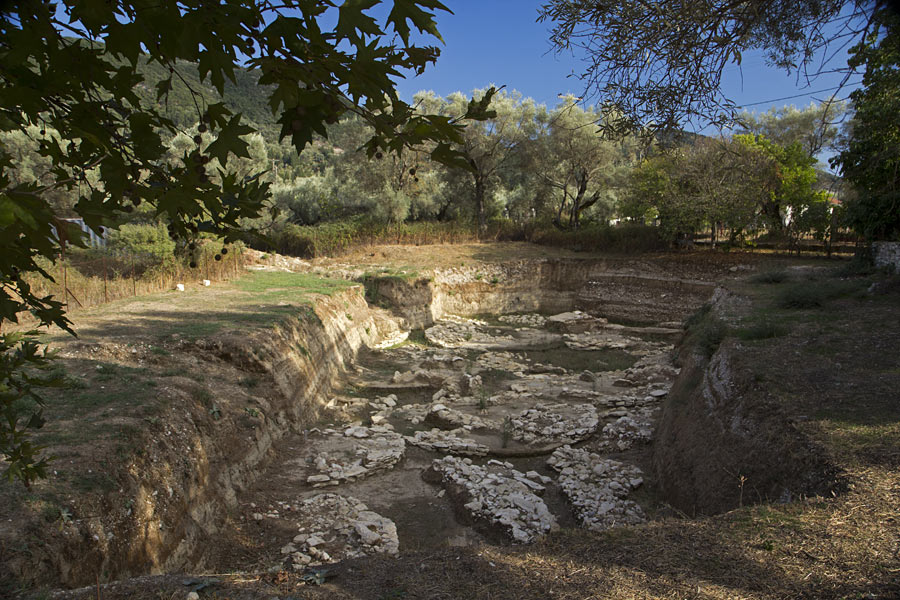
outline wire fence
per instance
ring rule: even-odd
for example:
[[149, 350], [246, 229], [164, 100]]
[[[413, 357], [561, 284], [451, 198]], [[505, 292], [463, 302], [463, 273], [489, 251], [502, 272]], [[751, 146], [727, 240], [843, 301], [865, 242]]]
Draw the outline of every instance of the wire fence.
[[226, 254], [216, 254], [212, 252], [202, 252], [194, 259], [196, 266], [192, 267], [181, 260], [170, 257], [162, 261], [150, 254], [127, 251], [112, 252], [100, 250], [66, 254], [45, 269], [51, 278], [32, 273], [28, 278], [33, 294], [40, 296], [52, 296], [66, 305], [68, 311], [100, 305], [117, 300], [175, 289], [179, 283], [187, 286], [231, 280], [241, 275], [246, 257], [239, 245]]

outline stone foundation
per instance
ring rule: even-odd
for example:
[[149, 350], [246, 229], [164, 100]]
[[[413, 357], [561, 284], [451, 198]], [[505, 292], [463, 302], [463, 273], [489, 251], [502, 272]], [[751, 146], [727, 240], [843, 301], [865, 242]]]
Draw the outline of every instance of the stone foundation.
[[880, 267], [889, 265], [893, 266], [895, 271], [900, 271], [900, 242], [873, 242], [872, 247], [874, 262], [876, 266]]

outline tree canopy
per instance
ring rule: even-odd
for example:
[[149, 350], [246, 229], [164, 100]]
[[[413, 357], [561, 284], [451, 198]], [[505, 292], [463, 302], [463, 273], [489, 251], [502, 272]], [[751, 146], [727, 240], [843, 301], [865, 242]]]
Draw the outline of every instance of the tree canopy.
[[[0, 266], [0, 322], [17, 322], [19, 312], [30, 311], [40, 324], [71, 328], [59, 300], [34, 295], [22, 275], [28, 272], [44, 272], [38, 259], [53, 260], [67, 244], [80, 244], [80, 233], [60, 218], [49, 199], [61, 189], [77, 197], [70, 211], [99, 233], [140, 207], [167, 224], [170, 235], [188, 249], [200, 233], [219, 234], [228, 242], [238, 237], [242, 223], [266, 210], [270, 189], [261, 171], [233, 167], [242, 161], [253, 161], [253, 132], [243, 115], [191, 87], [184, 65], [195, 65], [198, 79], [222, 96], [228, 81], [235, 85], [241, 67], [254, 72], [280, 135], [300, 151], [345, 115], [354, 114], [369, 125], [371, 134], [363, 143], [369, 158], [427, 143], [433, 160], [468, 166], [450, 146], [461, 141], [461, 119], [486, 116], [492, 90], [456, 118], [419, 112], [398, 97], [394, 84], [405, 72], [420, 73], [440, 55], [437, 47], [413, 42], [413, 31], [439, 43], [435, 12], [450, 12], [439, 0], [391, 0], [386, 16], [375, 18], [380, 0], [347, 1], [339, 5], [328, 0], [231, 0], [214, 4], [202, 0], [65, 0], [4, 3], [0, 9]], [[3, 333], [0, 393], [4, 411], [0, 426], [0, 453], [12, 462], [6, 474], [28, 480], [43, 473], [34, 448], [23, 444], [22, 430], [40, 425], [40, 414], [20, 420], [13, 408], [16, 399], [28, 394], [39, 381], [23, 373], [24, 365], [43, 366], [32, 338]], [[188, 132], [164, 110], [177, 81], [186, 85], [194, 108], [197, 130]], [[38, 149], [43, 171], [25, 179], [13, 177], [18, 150], [7, 143], [11, 136]], [[150, 83], [138, 65], [150, 65], [163, 76]], [[185, 143], [173, 146], [166, 141], [181, 134]], [[146, 101], [148, 86], [156, 102]]]
[[733, 123], [739, 109], [720, 89], [724, 68], [741, 64], [742, 55], [751, 50], [763, 50], [768, 63], [810, 80], [819, 72], [814, 56], [835, 49], [849, 39], [864, 37], [870, 29], [875, 3], [868, 0], [767, 0], [733, 1], [685, 0], [677, 3], [665, 0], [550, 0], [539, 10], [539, 19], [552, 23], [551, 42], [557, 51], [582, 50], [586, 66], [581, 78], [588, 94], [615, 104], [632, 121], [657, 128], [676, 128], [691, 122]]
[[830, 101], [817, 104], [812, 102], [809, 106], [799, 109], [793, 106], [786, 106], [779, 109], [773, 108], [766, 112], [758, 115], [745, 112], [738, 116], [745, 130], [750, 133], [763, 135], [784, 147], [798, 141], [807, 154], [814, 157], [824, 150], [836, 148], [840, 141], [840, 126], [848, 115], [848, 105], [844, 101]]
[[855, 114], [850, 124], [851, 134], [846, 147], [833, 162], [856, 190], [858, 196], [848, 203], [848, 221], [867, 239], [900, 240], [900, 119], [900, 14], [883, 9], [878, 15], [879, 28], [851, 50], [851, 64], [865, 66], [862, 88], [851, 93]]

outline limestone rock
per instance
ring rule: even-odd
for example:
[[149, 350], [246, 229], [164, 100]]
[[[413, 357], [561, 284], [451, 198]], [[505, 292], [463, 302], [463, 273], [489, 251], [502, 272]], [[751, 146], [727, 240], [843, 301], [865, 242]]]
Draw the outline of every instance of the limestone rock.
[[312, 465], [316, 472], [306, 477], [306, 481], [314, 487], [334, 485], [363, 478], [378, 472], [393, 468], [405, 455], [405, 442], [402, 436], [376, 424], [372, 427], [355, 426], [347, 428], [342, 432], [331, 430], [324, 430], [325, 440], [315, 442], [318, 452], [311, 460]]
[[646, 519], [639, 505], [625, 498], [629, 492], [642, 484], [642, 473], [638, 468], [621, 462], [603, 459], [599, 455], [582, 450], [564, 446], [554, 451], [546, 464], [560, 472], [559, 481], [560, 486], [572, 505], [577, 516], [584, 526], [597, 531], [613, 527], [640, 523]]
[[378, 553], [397, 555], [399, 551], [399, 542], [396, 526], [390, 519], [372, 511], [363, 503], [356, 498], [334, 494], [319, 494], [301, 502], [298, 507], [300, 519], [298, 523], [299, 534], [293, 538], [293, 543], [283, 547], [282, 552], [289, 555], [288, 559], [296, 571], [308, 566], [333, 562]]
[[599, 419], [596, 409], [592, 404], [575, 404], [558, 403], [554, 404], [539, 404], [512, 417], [513, 437], [518, 440], [527, 443], [550, 443], [554, 442], [571, 443], [585, 439], [593, 434], [598, 427]]
[[436, 428], [429, 431], [418, 431], [412, 436], [405, 437], [406, 443], [431, 451], [452, 454], [472, 456], [485, 456], [489, 452], [489, 448], [469, 438], [462, 437], [466, 432], [460, 429], [449, 431], [444, 431]]
[[[449, 456], [432, 462], [432, 470], [440, 475], [442, 483], [450, 490], [461, 494], [464, 508], [474, 516], [500, 527], [514, 542], [529, 543], [557, 527], [556, 519], [535, 491], [543, 491], [543, 486], [529, 479], [526, 475], [512, 468], [511, 464], [492, 460], [484, 467], [471, 464], [470, 460]], [[531, 485], [522, 482], [529, 481]]]

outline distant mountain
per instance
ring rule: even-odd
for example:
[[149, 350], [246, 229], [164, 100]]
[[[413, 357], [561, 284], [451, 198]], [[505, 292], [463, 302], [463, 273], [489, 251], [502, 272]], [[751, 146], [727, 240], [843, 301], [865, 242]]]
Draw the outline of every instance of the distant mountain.
[[265, 86], [260, 86], [258, 82], [260, 75], [258, 71], [243, 69], [236, 69], [235, 84], [226, 79], [224, 90], [224, 97], [220, 96], [214, 87], [208, 82], [201, 82], [196, 64], [183, 61], [177, 63], [176, 69], [180, 77], [175, 77], [167, 100], [158, 103], [156, 84], [169, 76], [168, 69], [157, 63], [150, 63], [142, 56], [137, 69], [145, 77], [145, 82], [138, 86], [135, 91], [148, 106], [156, 106], [180, 127], [189, 127], [199, 122], [198, 105], [202, 111], [204, 103], [224, 102], [232, 111], [242, 113], [247, 121], [254, 126], [268, 139], [274, 141], [277, 137], [278, 127], [267, 103], [268, 92]]

